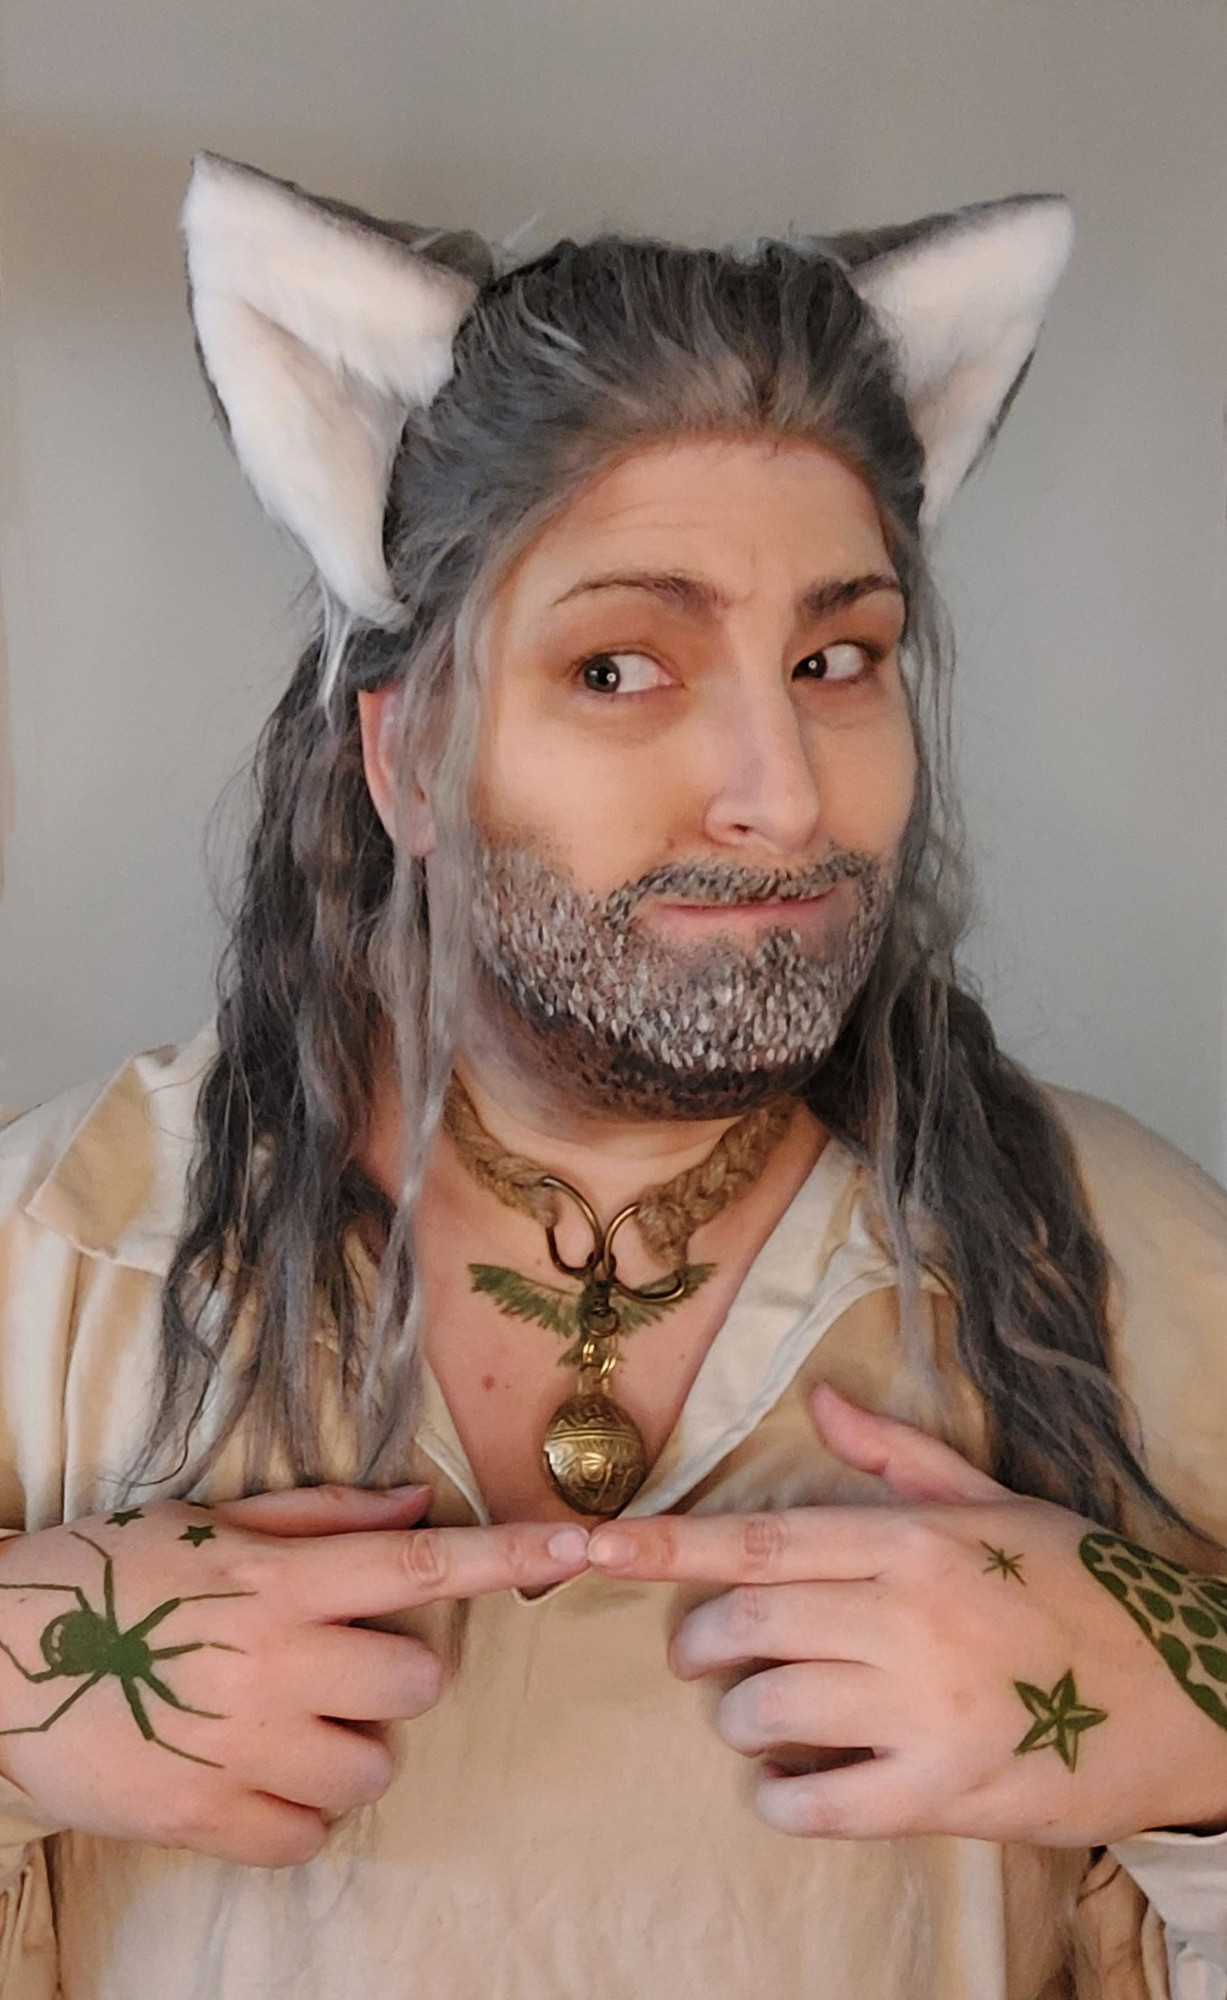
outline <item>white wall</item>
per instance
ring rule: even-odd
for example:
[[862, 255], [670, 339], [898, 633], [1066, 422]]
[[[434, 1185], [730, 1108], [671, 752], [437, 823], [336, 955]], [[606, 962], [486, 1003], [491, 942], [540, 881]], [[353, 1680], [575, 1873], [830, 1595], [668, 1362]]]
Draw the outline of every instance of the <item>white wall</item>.
[[27, 1103], [148, 1043], [187, 1034], [207, 1012], [214, 933], [200, 855], [207, 808], [241, 761], [293, 655], [298, 561], [261, 522], [210, 422], [185, 319], [175, 219], [192, 150], [208, 145], [385, 213], [500, 233], [542, 210], [530, 243], [604, 224], [714, 242], [773, 229], [878, 223], [1011, 191], [1063, 189], [1074, 201], [1081, 237], [1032, 371], [991, 461], [956, 505], [941, 567], [962, 647], [963, 754], [984, 914], [971, 950], [1009, 1044], [1046, 1075], [1112, 1097], [1221, 1171], [1227, 833], [1223, 403], [1227, 341], [1227, 8], [1202, 0], [385, 0], [11, 0], [0, 28], [3, 502], [0, 555], [11, 733], [0, 759], [8, 879], [0, 912], [0, 1102]]

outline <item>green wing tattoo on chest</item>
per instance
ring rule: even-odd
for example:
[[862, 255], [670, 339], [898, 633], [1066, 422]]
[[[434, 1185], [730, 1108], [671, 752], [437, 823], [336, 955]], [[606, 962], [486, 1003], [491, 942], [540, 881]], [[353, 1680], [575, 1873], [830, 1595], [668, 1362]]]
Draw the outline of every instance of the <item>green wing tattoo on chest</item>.
[[[468, 1266], [472, 1291], [489, 1296], [504, 1315], [539, 1324], [572, 1344], [561, 1357], [560, 1366], [580, 1366], [583, 1316], [594, 1295], [589, 1283], [571, 1291], [532, 1279], [506, 1267], [473, 1262]], [[697, 1292], [717, 1268], [712, 1262], [684, 1265], [682, 1289], [673, 1297], [657, 1300], [638, 1292], [634, 1297], [618, 1294], [617, 1309], [620, 1333], [627, 1335], [656, 1322]]]
[[1154, 1646], [1191, 1699], [1218, 1726], [1227, 1731], [1227, 1579], [1203, 1575], [1108, 1530], [1095, 1530], [1084, 1537], [1078, 1550], [1082, 1561], [1098, 1582], [1114, 1596]]

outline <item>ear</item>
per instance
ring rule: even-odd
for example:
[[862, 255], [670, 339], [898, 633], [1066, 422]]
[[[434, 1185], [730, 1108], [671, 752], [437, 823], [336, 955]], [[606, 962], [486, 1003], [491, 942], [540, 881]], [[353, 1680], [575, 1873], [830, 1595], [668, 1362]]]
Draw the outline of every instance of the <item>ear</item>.
[[1072, 247], [1074, 222], [1068, 202], [1060, 195], [1038, 195], [987, 202], [879, 234], [883, 248], [875, 250], [874, 234], [841, 239], [852, 263], [851, 282], [881, 318], [897, 344], [904, 396], [926, 456], [922, 527], [930, 531], [999, 428], [1034, 353], [1043, 319]]
[[434, 820], [424, 788], [415, 779], [409, 799], [404, 798], [397, 776], [395, 752], [399, 688], [393, 683], [376, 689], [357, 693], [357, 708], [365, 779], [375, 810], [389, 838], [421, 858], [433, 852], [436, 842]]
[[387, 224], [315, 198], [254, 169], [205, 152], [197, 157], [183, 211], [191, 305], [201, 360], [242, 468], [268, 513], [287, 527], [308, 551], [327, 589], [344, 609], [376, 624], [395, 624], [399, 612], [384, 562], [382, 532], [390, 470], [408, 409], [428, 403], [452, 372], [453, 335], [479, 289], [473, 278], [433, 260], [403, 238], [434, 241], [432, 232]]

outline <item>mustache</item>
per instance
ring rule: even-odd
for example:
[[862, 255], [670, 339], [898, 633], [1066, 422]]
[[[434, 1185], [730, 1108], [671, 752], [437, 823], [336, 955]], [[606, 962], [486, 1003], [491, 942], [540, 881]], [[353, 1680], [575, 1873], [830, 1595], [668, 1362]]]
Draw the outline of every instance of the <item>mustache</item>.
[[821, 896], [844, 880], [870, 878], [879, 871], [874, 857], [848, 850], [837, 850], [805, 870], [738, 867], [715, 861], [697, 861], [663, 864], [603, 898], [602, 911], [611, 922], [625, 925], [642, 902], [650, 897], [668, 897], [710, 907], [726, 907], [743, 903], [803, 901]]

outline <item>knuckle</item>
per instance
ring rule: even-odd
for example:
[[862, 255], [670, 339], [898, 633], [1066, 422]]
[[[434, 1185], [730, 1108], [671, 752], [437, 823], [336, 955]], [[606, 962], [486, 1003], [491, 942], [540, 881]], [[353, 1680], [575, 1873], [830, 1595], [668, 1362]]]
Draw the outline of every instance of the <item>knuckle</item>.
[[[224, 1567], [224, 1578], [226, 1587], [264, 1599], [289, 1591], [294, 1570], [295, 1545], [277, 1538], [268, 1537], [240, 1544]], [[241, 1613], [241, 1605], [236, 1601], [231, 1607], [232, 1612]]]
[[767, 1574], [789, 1547], [790, 1535], [787, 1521], [778, 1513], [765, 1512], [747, 1516], [741, 1528], [742, 1554], [747, 1568], [754, 1574]]
[[400, 1558], [412, 1588], [421, 1591], [432, 1591], [440, 1588], [446, 1583], [452, 1567], [444, 1537], [433, 1529], [406, 1530], [400, 1540]]
[[148, 1836], [153, 1844], [202, 1852], [212, 1852], [224, 1830], [224, 1815], [216, 1804], [210, 1804], [199, 1798], [177, 1801], [155, 1809], [153, 1825]]
[[437, 1655], [423, 1646], [406, 1672], [406, 1715], [416, 1715], [434, 1706], [442, 1695], [446, 1679], [446, 1673], [443, 1663]]
[[731, 1639], [737, 1643], [752, 1642], [760, 1638], [768, 1621], [769, 1599], [766, 1592], [760, 1587], [749, 1585], [737, 1588], [728, 1595], [725, 1614]]
[[878, 1837], [900, 1838], [935, 1832], [933, 1804], [925, 1802], [913, 1786], [899, 1792], [889, 1805], [881, 1805], [865, 1809], [862, 1815], [868, 1834]]
[[783, 1726], [783, 1705], [779, 1691], [773, 1684], [767, 1683], [754, 1689], [747, 1701], [747, 1719], [759, 1737], [769, 1737]]
[[817, 1838], [846, 1836], [853, 1831], [849, 1816], [826, 1802], [811, 1795], [807, 1797], [797, 1814], [796, 1831], [804, 1836]]
[[636, 1546], [635, 1559], [649, 1569], [667, 1573], [677, 1560], [678, 1542], [673, 1526], [662, 1518], [636, 1524]]
[[662, 1567], [669, 1568], [675, 1564], [678, 1558], [679, 1550], [678, 1537], [672, 1525], [662, 1521], [654, 1529], [648, 1545], [651, 1554]]
[[541, 1542], [537, 1537], [516, 1526], [508, 1526], [499, 1530], [501, 1542], [501, 1561], [505, 1564], [508, 1576], [516, 1579], [531, 1578], [540, 1567], [542, 1556]]
[[315, 1820], [305, 1820], [290, 1834], [282, 1834], [274, 1844], [274, 1852], [268, 1861], [269, 1868], [300, 1868], [304, 1862], [313, 1862], [328, 1839], [328, 1827], [320, 1817]]
[[265, 1850], [261, 1865], [273, 1868], [297, 1866], [314, 1859], [321, 1851], [326, 1841], [328, 1828], [321, 1816], [297, 1817], [292, 1824], [280, 1829], [260, 1844]]
[[366, 1738], [367, 1745], [360, 1769], [356, 1776], [353, 1801], [356, 1805], [372, 1804], [384, 1795], [392, 1781], [394, 1773], [394, 1761], [389, 1748], [375, 1737]]
[[897, 1526], [897, 1559], [901, 1567], [911, 1576], [929, 1578], [940, 1568], [947, 1550], [947, 1539], [938, 1527], [923, 1517], [911, 1515], [900, 1520]]
[[769, 1674], [753, 1676], [741, 1685], [742, 1699], [739, 1718], [758, 1736], [767, 1737], [784, 1726], [785, 1719], [784, 1692], [777, 1676]]

